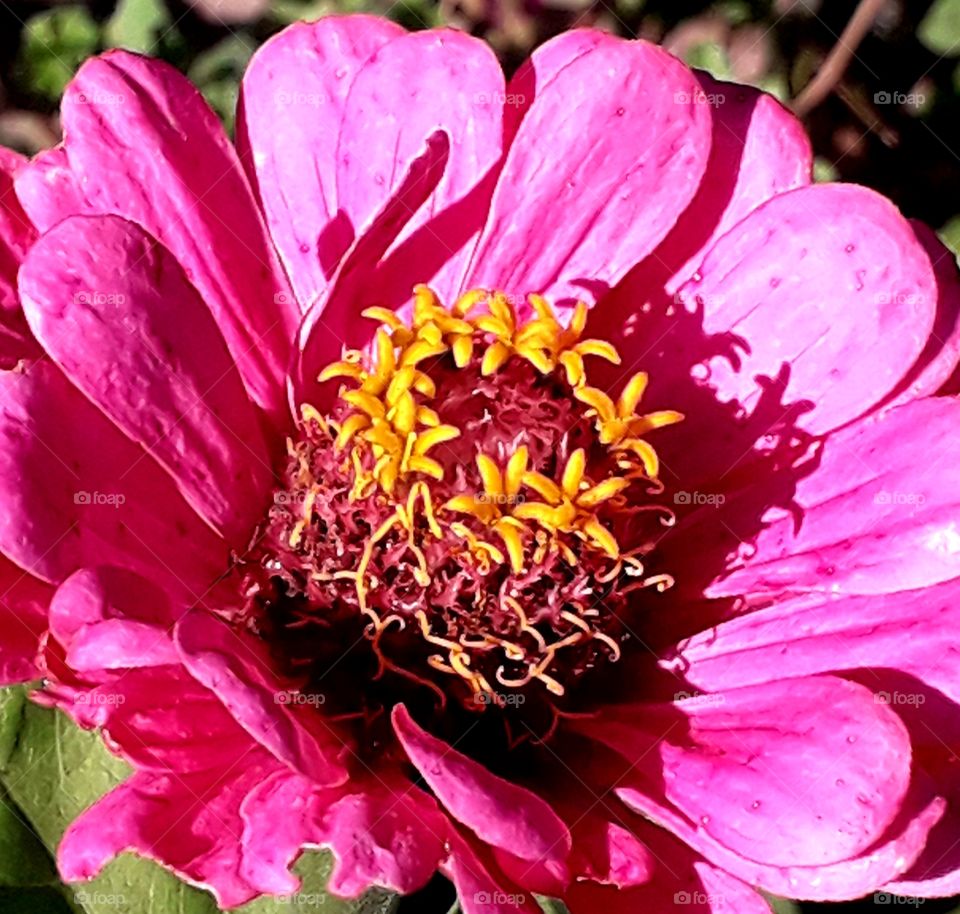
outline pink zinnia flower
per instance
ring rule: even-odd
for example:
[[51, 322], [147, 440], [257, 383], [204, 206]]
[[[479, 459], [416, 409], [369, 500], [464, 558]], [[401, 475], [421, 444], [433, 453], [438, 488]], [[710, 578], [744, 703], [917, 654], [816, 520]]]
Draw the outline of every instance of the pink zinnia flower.
[[116, 51], [84, 64], [63, 98], [64, 145], [25, 164], [4, 160], [20, 203], [4, 192], [0, 452], [3, 676], [10, 682], [44, 676], [37, 700], [61, 707], [132, 764], [136, 773], [72, 824], [58, 852], [65, 879], [88, 879], [125, 848], [160, 861], [228, 905], [297, 888], [289, 867], [304, 846], [328, 846], [337, 858], [330, 889], [350, 897], [373, 885], [412, 893], [440, 869], [455, 882], [465, 913], [534, 911], [533, 892], [564, 898], [572, 912], [670, 910], [679, 893], [695, 910], [766, 911], [757, 889], [804, 899], [847, 899], [879, 888], [925, 897], [960, 892], [957, 621], [960, 572], [956, 401], [933, 396], [956, 368], [960, 340], [955, 266], [931, 234], [864, 187], [810, 185], [811, 150], [797, 121], [768, 96], [696, 75], [657, 47], [583, 30], [545, 44], [508, 84], [488, 47], [452, 30], [408, 34], [384, 20], [349, 16], [291, 28], [259, 50], [244, 80], [236, 148], [194, 88], [167, 65]]

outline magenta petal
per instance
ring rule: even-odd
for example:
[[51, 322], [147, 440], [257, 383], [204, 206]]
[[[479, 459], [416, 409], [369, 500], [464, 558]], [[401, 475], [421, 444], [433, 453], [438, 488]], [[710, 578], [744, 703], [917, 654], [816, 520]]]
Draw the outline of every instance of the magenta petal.
[[169, 64], [114, 50], [85, 63], [68, 86], [62, 104], [64, 146], [24, 169], [17, 179], [17, 191], [27, 213], [43, 232], [71, 214], [116, 214], [136, 222], [163, 243], [179, 261], [215, 317], [252, 398], [258, 405], [280, 414], [284, 409], [284, 379], [299, 315], [240, 164], [218, 120], [195, 87]]
[[955, 254], [945, 246], [928, 226], [911, 219], [912, 226], [931, 261], [936, 281], [936, 312], [934, 324], [926, 346], [908, 376], [904, 378], [888, 405], [898, 405], [921, 397], [935, 394], [956, 370], [960, 361], [960, 274]]
[[168, 866], [188, 882], [211, 891], [221, 907], [233, 907], [252, 899], [257, 893], [241, 875], [242, 822], [239, 810], [244, 799], [276, 768], [276, 763], [264, 752], [251, 750], [216, 771], [176, 775], [140, 771], [85, 811], [68, 828], [57, 851], [60, 873], [67, 882], [91, 879], [116, 855], [129, 850]]
[[165, 593], [138, 575], [121, 568], [101, 567], [83, 569], [70, 576], [56, 591], [50, 605], [50, 630], [66, 651], [66, 661], [76, 672], [155, 666], [180, 662], [170, 635], [175, 617]]
[[[853, 857], [871, 847], [896, 819], [910, 783], [910, 739], [901, 721], [889, 708], [876, 702], [870, 690], [837, 677], [822, 676], [767, 684], [674, 703], [672, 711], [654, 715], [654, 706], [613, 707], [577, 728], [638, 763], [651, 752], [659, 755], [656, 778], [662, 779], [663, 799], [710, 840], [743, 858], [776, 868], [824, 866]], [[653, 756], [644, 765], [654, 770]]]
[[671, 297], [683, 282], [690, 278], [713, 243], [760, 205], [779, 194], [811, 183], [813, 157], [810, 142], [800, 121], [771, 96], [747, 86], [717, 81], [703, 73], [698, 73], [703, 103], [713, 104], [713, 137], [707, 170], [695, 197], [666, 238], [650, 258], [650, 268], [668, 275], [663, 287]]
[[[771, 511], [763, 531], [731, 566], [731, 572], [710, 586], [709, 597], [744, 596], [754, 603], [782, 594], [879, 594], [919, 588], [960, 576], [960, 534], [957, 529], [957, 498], [960, 491], [960, 459], [954, 453], [960, 402], [951, 398], [934, 398], [912, 402], [851, 426], [827, 438], [818, 467], [796, 487], [796, 512]], [[727, 529], [738, 529], [737, 502], [732, 499], [721, 509]]]
[[331, 892], [348, 897], [356, 897], [374, 884], [403, 893], [413, 892], [425, 885], [446, 855], [445, 839], [449, 829], [434, 800], [412, 785], [398, 781], [392, 785], [375, 783], [349, 790], [319, 816], [319, 840], [334, 851], [336, 863], [330, 882]]
[[511, 144], [523, 118], [536, 98], [556, 77], [564, 68], [603, 43], [606, 33], [592, 28], [576, 28], [562, 33], [536, 48], [531, 56], [522, 63], [508, 84], [508, 102], [504, 109], [506, 148]]
[[290, 691], [276, 678], [265, 642], [229, 626], [205, 611], [191, 611], [181, 618], [176, 626], [175, 639], [184, 664], [198, 681], [213, 691], [242, 727], [283, 762], [323, 786], [343, 784], [348, 776], [342, 760], [347, 750], [342, 740], [312, 707], [290, 702]]
[[463, 755], [441, 740], [432, 736], [417, 725], [403, 705], [397, 705], [392, 714], [394, 729], [408, 756], [445, 808], [486, 843], [506, 850], [523, 860], [544, 862], [560, 873], [571, 847], [571, 838], [566, 826], [545, 800], [528, 790], [494, 775], [482, 765]]
[[22, 321], [16, 289], [17, 272], [27, 250], [35, 237], [35, 229], [21, 207], [14, 190], [14, 175], [26, 164], [26, 159], [10, 150], [0, 147], [0, 324], [22, 326]]
[[886, 668], [906, 672], [927, 683], [960, 704], [960, 666], [956, 661], [956, 635], [960, 627], [960, 578], [936, 586], [890, 594], [853, 595], [822, 593], [794, 597], [731, 620], [680, 644], [676, 660], [686, 679], [698, 688], [716, 691], [778, 679], [846, 669]]
[[[397, 293], [407, 298], [415, 282], [429, 282], [445, 298], [455, 291], [482, 224], [489, 194], [479, 203], [465, 200], [502, 156], [504, 86], [503, 72], [489, 45], [453, 29], [439, 29], [411, 33], [385, 44], [358, 73], [346, 101], [337, 154], [337, 204], [359, 237], [397, 190], [411, 162], [419, 155], [427, 139], [440, 129], [451, 138], [450, 155], [442, 179], [423, 207], [409, 214], [398, 244], [422, 228], [418, 242], [405, 248], [404, 257], [414, 262], [393, 279], [400, 287]], [[440, 227], [443, 211], [456, 206], [456, 216]]]
[[146, 449], [174, 478], [184, 496], [208, 523], [236, 547], [244, 547], [265, 510], [272, 479], [269, 456], [260, 431], [259, 413], [248, 398], [241, 379], [211, 314], [170, 253], [136, 225], [114, 216], [69, 218], [44, 235], [33, 247], [20, 273], [20, 288], [28, 321], [41, 344], [67, 375], [126, 435]]
[[295, 23], [264, 44], [252, 58], [243, 79], [237, 129], [237, 149], [263, 205], [270, 231], [302, 307], [312, 304], [326, 286], [344, 251], [338, 245], [333, 220], [337, 213], [336, 176], [336, 153], [347, 95], [358, 70], [386, 41], [404, 34], [400, 27], [381, 17], [357, 16], [327, 16], [314, 23]]
[[450, 855], [447, 871], [457, 890], [457, 896], [464, 914], [540, 914], [541, 909], [532, 894], [498, 873], [472, 841], [453, 832], [449, 835]]
[[740, 880], [709, 864], [696, 853], [665, 831], [649, 823], [635, 819], [631, 826], [640, 838], [650, 844], [650, 854], [654, 862], [650, 879], [643, 884], [622, 889], [585, 882], [576, 882], [564, 899], [571, 914], [595, 914], [598, 910], [610, 914], [634, 914], [641, 911], [682, 911], [691, 914], [769, 914], [770, 908], [760, 894]]
[[166, 473], [123, 435], [71, 385], [51, 362], [40, 361], [0, 375], [0, 548], [19, 565], [47, 582], [60, 582], [80, 566], [108, 563], [139, 570], [181, 601], [193, 604], [202, 601], [212, 582], [223, 571], [227, 549], [185, 502]]
[[36, 660], [40, 646], [40, 638], [47, 626], [47, 607], [53, 591], [0, 554], [0, 685], [8, 685], [36, 679], [39, 674]]
[[261, 891], [284, 895], [296, 891], [300, 883], [288, 870], [304, 845], [329, 847], [336, 856], [328, 888], [337, 895], [355, 897], [374, 885], [405, 893], [416, 891], [430, 879], [446, 854], [445, 839], [448, 828], [433, 799], [403, 779], [385, 774], [349, 782], [341, 788], [320, 791], [310, 781], [289, 772], [280, 772], [263, 782], [246, 800], [241, 811], [245, 822], [243, 876]]
[[[326, 293], [305, 315], [299, 334], [300, 358], [296, 376], [298, 387], [294, 392], [293, 402], [308, 402], [321, 407], [327, 402], [322, 385], [318, 385], [315, 379], [322, 368], [339, 357], [345, 347], [360, 348], [373, 336], [374, 325], [360, 316], [367, 303], [366, 290], [378, 263], [412, 212], [417, 210], [435, 190], [444, 173], [450, 154], [450, 138], [439, 130], [428, 138], [423, 148], [410, 165], [395, 194], [384, 206], [363, 235], [354, 242], [342, 260], [336, 276]], [[327, 395], [335, 393], [337, 385], [328, 383], [325, 388]]]
[[746, 859], [730, 850], [685, 817], [653, 800], [645, 790], [625, 786], [617, 792], [627, 805], [653, 822], [668, 829], [722, 870], [751, 885], [777, 895], [813, 901], [840, 901], [860, 898], [905, 872], [919, 856], [944, 811], [944, 802], [937, 798], [922, 807], [910, 808], [897, 828], [867, 852], [849, 860], [823, 866], [773, 866]]
[[725, 356], [709, 360], [709, 383], [722, 401], [736, 400], [750, 411], [764, 389], [757, 377], [776, 378], [784, 364], [790, 369], [783, 402], [803, 401], [811, 406], [800, 422], [809, 432], [825, 432], [863, 414], [897, 386], [925, 347], [933, 323], [936, 298], [931, 263], [908, 223], [887, 200], [861, 186], [833, 184], [806, 187], [780, 195], [761, 206], [719, 240], [707, 254], [696, 276], [677, 293], [687, 304], [703, 308], [703, 330], [708, 334], [733, 334], [743, 342], [740, 364], [733, 366]]
[[[500, 174], [488, 218], [464, 285], [501, 288], [516, 295], [535, 290], [555, 299], [594, 297], [618, 280], [661, 241], [693, 197], [707, 164], [710, 142], [710, 114], [708, 106], [696, 102], [698, 83], [687, 68], [661, 49], [647, 43], [602, 36], [594, 48], [570, 60], [541, 87], [523, 117]], [[550, 72], [557, 67], [544, 51]], [[549, 216], [544, 219], [543, 202], [548, 200]]]

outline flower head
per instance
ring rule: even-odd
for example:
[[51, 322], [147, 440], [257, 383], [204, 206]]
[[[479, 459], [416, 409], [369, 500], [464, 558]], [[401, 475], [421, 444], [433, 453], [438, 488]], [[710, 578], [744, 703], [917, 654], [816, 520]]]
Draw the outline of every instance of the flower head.
[[758, 889], [794, 897], [845, 900], [881, 887], [917, 896], [957, 892], [957, 673], [950, 660], [958, 618], [956, 401], [937, 395], [960, 354], [956, 272], [931, 234], [863, 187], [810, 184], [810, 149], [797, 122], [767, 95], [726, 85], [718, 108], [699, 103], [713, 83], [649, 44], [578, 30], [544, 45], [508, 84], [484, 44], [448, 30], [408, 34], [381, 19], [336, 16], [286, 30], [256, 54], [245, 79], [235, 148], [195, 90], [166, 65], [117, 51], [86, 63], [66, 92], [62, 147], [10, 165], [23, 232], [2, 240], [20, 266], [18, 285], [0, 275], [0, 326], [12, 342], [0, 376], [0, 571], [9, 585], [0, 628], [0, 672], [8, 682], [44, 677], [35, 697], [98, 729], [135, 774], [75, 820], [59, 849], [65, 878], [86, 879], [127, 848], [160, 861], [230, 906], [297, 888], [289, 868], [305, 846], [333, 851], [332, 891], [353, 897], [372, 885], [413, 893], [440, 870], [456, 884], [465, 913], [530, 911], [534, 892], [563, 898], [571, 911], [668, 909], [681, 895], [705, 910], [765, 911]]

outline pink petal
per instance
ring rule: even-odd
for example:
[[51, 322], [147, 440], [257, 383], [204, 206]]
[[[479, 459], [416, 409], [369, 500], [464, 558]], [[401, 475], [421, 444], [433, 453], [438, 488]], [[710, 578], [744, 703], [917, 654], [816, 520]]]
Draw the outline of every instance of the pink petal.
[[802, 595], [780, 601], [768, 608], [756, 610], [687, 640], [678, 647], [677, 660], [685, 678], [695, 687], [713, 691], [739, 687], [772, 680], [838, 670], [880, 667], [910, 673], [960, 704], [960, 667], [955, 633], [960, 629], [960, 580], [955, 579], [932, 587], [892, 594], [851, 595], [826, 593]]
[[464, 914], [539, 914], [542, 910], [531, 893], [499, 874], [475, 841], [464, 837], [452, 831], [449, 837], [450, 859], [447, 865], [447, 873], [455, 885], [459, 902]]
[[237, 129], [237, 145], [240, 156], [265, 210], [268, 226], [297, 296], [304, 307], [314, 302], [325, 288], [343, 252], [336, 243], [336, 151], [348, 92], [360, 67], [387, 41], [404, 34], [400, 27], [381, 17], [355, 15], [351, 16], [327, 16], [313, 23], [295, 23], [264, 44], [254, 55], [243, 78]]
[[709, 383], [723, 402], [736, 400], [749, 412], [756, 404], [763, 387], [757, 376], [775, 378], [785, 364], [790, 371], [782, 402], [806, 401], [810, 408], [803, 416], [801, 425], [815, 434], [833, 429], [866, 412], [897, 386], [921, 353], [933, 324], [936, 296], [930, 261], [909, 225], [888, 201], [863, 187], [838, 185], [815, 185], [779, 195], [753, 212], [713, 246], [695, 277], [678, 291], [680, 298], [703, 308], [703, 331], [707, 334], [734, 334], [741, 339], [742, 358], [736, 367], [725, 357], [709, 359]]
[[450, 28], [409, 33], [382, 46], [359, 72], [347, 96], [337, 153], [337, 205], [352, 226], [355, 237], [361, 235], [399, 187], [408, 168], [428, 138], [440, 129], [451, 138], [450, 155], [442, 178], [424, 206], [408, 213], [408, 221], [396, 243], [399, 247], [393, 269], [388, 264], [370, 294], [373, 300], [395, 307], [406, 300], [416, 282], [429, 282], [445, 299], [455, 293], [486, 213], [492, 186], [478, 187], [502, 157], [504, 86], [503, 72], [488, 44]]
[[431, 878], [446, 853], [444, 841], [448, 828], [433, 799], [398, 776], [382, 772], [371, 778], [355, 779], [341, 788], [320, 791], [310, 781], [288, 772], [278, 772], [252, 792], [241, 807], [244, 820], [244, 877], [261, 891], [287, 895], [299, 889], [299, 882], [288, 870], [304, 845], [330, 847], [336, 858], [328, 889], [341, 896], [356, 897], [373, 885], [405, 893], [418, 890]]
[[226, 549], [180, 496], [169, 477], [69, 384], [53, 363], [40, 361], [0, 375], [0, 547], [16, 563], [41, 579], [57, 583], [81, 566], [108, 563], [137, 570], [162, 585], [176, 600], [196, 605], [226, 566]]
[[272, 481], [270, 459], [260, 430], [258, 410], [250, 403], [241, 379], [211, 314], [170, 253], [135, 224], [113, 216], [69, 218], [44, 235], [31, 251], [19, 276], [26, 316], [38, 340], [69, 377], [129, 438], [141, 445], [172, 475], [182, 493], [202, 518], [237, 548], [246, 547], [257, 523], [263, 518]]
[[[919, 588], [960, 576], [960, 534], [957, 527], [956, 493], [960, 492], [960, 461], [952, 451], [960, 404], [951, 398], [918, 400], [844, 429], [828, 438], [816, 469], [797, 484], [794, 512], [772, 511], [753, 546], [742, 549], [729, 574], [710, 586], [709, 597], [744, 596], [755, 603], [778, 594], [879, 594]], [[722, 520], [729, 531], [739, 532], [745, 520], [738, 519], [739, 502], [731, 499], [722, 509]]]
[[67, 88], [62, 105], [64, 147], [43, 156], [17, 176], [17, 190], [26, 212], [43, 232], [72, 214], [115, 214], [137, 222], [172, 252], [212, 311], [253, 400], [259, 405], [280, 414], [284, 409], [284, 377], [299, 316], [240, 164], [219, 122], [194, 86], [170, 65], [121, 51], [113, 51], [85, 63]]
[[35, 229], [21, 207], [14, 190], [14, 175], [26, 164], [26, 159], [13, 151], [0, 147], [0, 323], [24, 330], [16, 288], [17, 272], [28, 248], [35, 238]]
[[[617, 792], [631, 808], [672, 832], [713, 864], [746, 883], [777, 895], [813, 901], [840, 901], [860, 898], [909, 869], [925, 847], [929, 836], [945, 811], [943, 801], [935, 798], [924, 807], [911, 805], [895, 828], [867, 852], [852, 859], [821, 866], [773, 866], [747, 859], [733, 852], [685, 817], [655, 801], [643, 790], [625, 787]], [[777, 832], [775, 822], [771, 827], [771, 834]]]
[[50, 631], [44, 654], [44, 688], [33, 697], [41, 704], [61, 708], [83, 726], [103, 728], [104, 736], [117, 753], [137, 767], [184, 772], [222, 767], [251, 746], [253, 741], [233, 720], [213, 693], [201, 686], [183, 669], [172, 639], [174, 612], [164, 592], [143, 578], [125, 569], [103, 566], [78, 570], [57, 589], [50, 606]]
[[652, 877], [641, 886], [631, 886], [625, 890], [583, 882], [576, 883], [564, 899], [571, 914], [592, 914], [598, 910], [609, 914], [633, 914], [640, 911], [681, 911], [699, 914], [769, 914], [769, 906], [757, 892], [736, 878], [709, 864], [667, 832], [643, 820], [635, 819], [632, 827], [651, 847], [651, 855], [655, 862]]
[[50, 588], [15, 565], [0, 554], [0, 685], [10, 685], [38, 678], [39, 672], [36, 661], [40, 646], [40, 638], [47, 626], [47, 608], [52, 592]]
[[[651, 771], [662, 786], [664, 801], [710, 840], [741, 857], [772, 867], [823, 867], [866, 852], [896, 819], [910, 782], [910, 740], [901, 720], [862, 686], [838, 678], [825, 676], [770, 683], [680, 702], [656, 715], [650, 706], [612, 708], [576, 728]], [[631, 791], [617, 793], [633, 805]]]
[[368, 302], [365, 291], [378, 263], [412, 212], [418, 209], [435, 190], [443, 176], [450, 154], [450, 138], [440, 130], [429, 137], [419, 155], [413, 160], [396, 193], [385, 205], [364, 234], [354, 242], [342, 260], [336, 276], [326, 293], [306, 314], [299, 333], [300, 354], [296, 388], [291, 405], [305, 401], [322, 407], [337, 390], [336, 384], [318, 385], [315, 380], [322, 368], [339, 357], [344, 347], [361, 348], [373, 335], [374, 325], [360, 316]]
[[929, 777], [931, 787], [945, 796], [948, 806], [944, 816], [931, 832], [920, 855], [904, 873], [885, 888], [896, 894], [926, 898], [950, 896], [960, 892], [960, 846], [956, 840], [960, 829], [960, 781], [956, 764], [960, 756], [960, 706], [917, 678], [886, 670], [867, 670], [861, 676], [861, 682], [877, 691], [878, 698], [891, 704], [903, 718], [911, 734], [915, 758], [923, 773]]
[[445, 808], [486, 843], [506, 850], [523, 860], [547, 863], [558, 873], [563, 872], [565, 860], [571, 848], [571, 838], [566, 826], [546, 801], [530, 791], [494, 775], [486, 768], [420, 728], [403, 705], [396, 705], [392, 715], [394, 729], [406, 753]]
[[103, 566], [79, 570], [60, 585], [50, 604], [50, 631], [66, 650], [66, 660], [73, 669], [81, 672], [179, 663], [179, 659], [171, 640], [170, 633], [175, 616], [165, 593], [140, 576], [125, 569]]
[[177, 623], [175, 637], [184, 665], [199, 682], [213, 691], [242, 727], [277, 758], [322, 786], [332, 786], [344, 783], [349, 776], [342, 762], [348, 748], [340, 737], [310, 706], [289, 702], [290, 690], [285, 688], [274, 673], [270, 656], [264, 643], [245, 632], [232, 628], [208, 612], [196, 611], [187, 613]]
[[[903, 717], [911, 733], [914, 757], [930, 775], [935, 789], [948, 795], [951, 813], [934, 828], [920, 861], [898, 881], [897, 893], [927, 897], [960, 891], [960, 851], [956, 848], [957, 806], [960, 802], [960, 781], [955, 772], [956, 744], [958, 705], [938, 711], [938, 695], [960, 703], [960, 674], [957, 662], [956, 630], [960, 624], [960, 581], [954, 580], [934, 587], [888, 595], [852, 596], [810, 595], [791, 599], [724, 624], [681, 645], [678, 658], [686, 679], [697, 688], [714, 690], [839, 669], [867, 670], [858, 678], [877, 693], [877, 700], [889, 705]], [[890, 669], [910, 675], [888, 683]], [[917, 683], [928, 683], [932, 690], [918, 689]]]
[[696, 196], [667, 237], [650, 258], [653, 262], [669, 264], [674, 274], [665, 285], [666, 292], [672, 296], [682, 283], [691, 277], [707, 252], [719, 238], [760, 205], [781, 193], [810, 184], [812, 179], [813, 152], [802, 123], [773, 97], [747, 86], [715, 80], [699, 71], [696, 76], [702, 88], [702, 102], [713, 105], [713, 137], [707, 170]]
[[[706, 172], [693, 200], [657, 248], [599, 302], [590, 317], [589, 335], [613, 341], [628, 363], [648, 364], [651, 350], [664, 331], [652, 326], [646, 311], [638, 314], [638, 303], [652, 302], [652, 314], [659, 314], [675, 304], [676, 290], [693, 275], [706, 253], [720, 237], [760, 205], [776, 195], [811, 183], [812, 151], [802, 124], [771, 96], [746, 86], [720, 82], [698, 71], [702, 104], [711, 106], [713, 118], [712, 142]], [[621, 382], [622, 369], [598, 365], [598, 377], [608, 376], [613, 383]], [[656, 371], [654, 382], [663, 382], [662, 370]]]
[[266, 752], [251, 750], [220, 770], [179, 775], [140, 771], [86, 810], [68, 827], [58, 850], [59, 871], [67, 882], [92, 879], [113, 857], [128, 850], [161, 863], [192, 884], [212, 891], [220, 907], [233, 907], [250, 900], [258, 893], [241, 875], [241, 859], [243, 823], [240, 816], [241, 803], [278, 765]]
[[[554, 55], [543, 51], [549, 76], [524, 114], [499, 178], [488, 218], [464, 285], [501, 288], [516, 295], [535, 290], [559, 300], [587, 296], [592, 298], [617, 281], [663, 239], [694, 195], [709, 158], [710, 112], [694, 100], [698, 86], [691, 72], [664, 51], [645, 42], [603, 36], [592, 50], [579, 54], [555, 72]], [[544, 201], [549, 201], [549, 217], [544, 219]]]
[[511, 144], [524, 117], [534, 101], [565, 67], [594, 50], [603, 43], [606, 33], [590, 28], [577, 28], [566, 31], [537, 47], [531, 56], [524, 61], [510, 80], [507, 89], [508, 100], [504, 110], [506, 148]]
[[633, 833], [612, 821], [605, 821], [603, 816], [588, 814], [572, 828], [575, 853], [583, 854], [578, 863], [576, 857], [571, 863], [571, 868], [578, 876], [599, 883], [624, 888], [645, 884], [650, 879], [653, 863], [650, 852]]
[[896, 405], [936, 393], [954, 372], [960, 361], [960, 277], [956, 256], [942, 244], [936, 234], [923, 223], [911, 220], [912, 226], [931, 261], [936, 281], [936, 317], [927, 344], [910, 373], [902, 380], [889, 405]]

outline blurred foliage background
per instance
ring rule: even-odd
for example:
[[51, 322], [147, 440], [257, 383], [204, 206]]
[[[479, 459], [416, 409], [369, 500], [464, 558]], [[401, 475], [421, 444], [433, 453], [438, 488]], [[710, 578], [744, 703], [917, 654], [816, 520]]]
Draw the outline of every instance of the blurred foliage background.
[[[134, 0], [0, 0], [0, 143], [30, 154], [59, 140], [58, 102], [64, 86], [83, 59], [110, 47], [122, 47], [162, 57], [187, 73], [230, 127], [240, 79], [251, 54], [266, 38], [296, 19], [314, 19], [333, 12], [370, 12], [387, 16], [412, 29], [451, 24], [489, 41], [510, 73], [540, 43], [567, 28], [588, 25], [659, 42], [691, 64], [718, 77], [761, 86], [795, 108], [804, 119], [815, 148], [817, 179], [853, 181], [871, 186], [895, 201], [906, 214], [933, 225], [954, 251], [960, 250], [960, 0], [562, 0]], [[22, 832], [14, 845], [10, 830], [0, 820], [0, 914], [96, 911], [102, 906], [82, 903], [58, 886], [44, 847], [33, 836], [33, 827], [48, 846], [53, 843], [33, 817], [14, 815]], [[960, 900], [925, 901], [882, 896], [852, 905], [799, 905], [777, 902], [778, 914], [848, 912], [909, 907], [927, 914], [958, 913]], [[439, 911], [449, 889], [434, 885], [424, 896], [403, 901], [396, 913]], [[844, 47], [854, 50], [843, 72], [830, 63]], [[180, 911], [208, 911], [206, 907], [179, 897]], [[0, 804], [0, 819], [17, 809], [8, 799]], [[820, 72], [820, 91], [804, 90]], [[855, 35], [849, 31], [858, 14], [864, 22]], [[341, 910], [334, 900], [328, 912]], [[135, 904], [130, 914], [144, 914]]]

